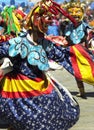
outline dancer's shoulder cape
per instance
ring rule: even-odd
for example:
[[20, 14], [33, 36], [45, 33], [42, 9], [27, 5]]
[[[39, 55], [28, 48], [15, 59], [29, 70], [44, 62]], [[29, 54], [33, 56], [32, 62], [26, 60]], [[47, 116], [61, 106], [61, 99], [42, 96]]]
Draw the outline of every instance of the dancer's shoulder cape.
[[45, 52], [42, 46], [43, 45], [34, 45], [32, 41], [30, 44], [30, 41], [23, 35], [27, 35], [23, 33], [21, 33], [20, 36], [17, 37], [9, 40], [10, 47], [9, 48], [9, 55], [10, 57], [14, 57], [18, 55], [20, 55], [21, 59], [23, 59], [27, 58], [27, 62], [31, 65], [37, 66], [40, 70], [45, 71], [49, 69], [49, 66], [47, 57]]

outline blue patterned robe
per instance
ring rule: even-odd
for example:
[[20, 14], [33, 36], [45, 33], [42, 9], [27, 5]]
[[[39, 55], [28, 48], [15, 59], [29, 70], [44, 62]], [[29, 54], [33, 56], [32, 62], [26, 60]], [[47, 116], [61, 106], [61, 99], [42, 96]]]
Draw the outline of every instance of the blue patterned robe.
[[[63, 48], [59, 48], [49, 41], [45, 39], [41, 39], [38, 41], [39, 45], [34, 47], [33, 43], [29, 41], [26, 37], [26, 34], [21, 34], [19, 37], [12, 39], [8, 42], [0, 44], [0, 59], [4, 57], [8, 57], [11, 61], [13, 65], [13, 71], [5, 75], [5, 77], [0, 83], [0, 116], [4, 117], [4, 119], [8, 121], [9, 125], [13, 127], [13, 129], [18, 130], [67, 130], [75, 124], [79, 118], [79, 107], [77, 103], [73, 101], [67, 93], [63, 88], [63, 87], [53, 80], [51, 79], [49, 80], [43, 72], [49, 70], [48, 59], [54, 56], [54, 60], [63, 62], [66, 55], [67, 49]], [[56, 86], [59, 92], [58, 94], [57, 90], [53, 87]], [[60, 99], [59, 93], [61, 93], [61, 97]], [[53, 53], [52, 55], [50, 54]]]

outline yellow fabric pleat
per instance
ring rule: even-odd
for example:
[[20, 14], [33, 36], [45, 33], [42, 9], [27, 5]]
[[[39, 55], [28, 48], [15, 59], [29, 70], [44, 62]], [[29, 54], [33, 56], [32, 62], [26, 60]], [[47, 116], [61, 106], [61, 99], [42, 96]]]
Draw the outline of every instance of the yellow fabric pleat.
[[45, 91], [48, 85], [49, 83], [50, 85], [49, 81], [47, 82], [43, 81], [37, 82], [30, 79], [31, 80], [28, 80], [24, 79], [26, 80], [21, 80], [11, 79], [11, 80], [7, 78], [5, 78], [2, 83], [3, 83], [3, 91], [10, 92], [24, 92], [28, 91], [26, 92], [34, 90], [41, 91]]
[[73, 48], [75, 52], [76, 57], [78, 66], [81, 74], [82, 76], [83, 81], [85, 81], [86, 82], [94, 85], [94, 78], [92, 74], [92, 70], [90, 65], [86, 58], [74, 47]]

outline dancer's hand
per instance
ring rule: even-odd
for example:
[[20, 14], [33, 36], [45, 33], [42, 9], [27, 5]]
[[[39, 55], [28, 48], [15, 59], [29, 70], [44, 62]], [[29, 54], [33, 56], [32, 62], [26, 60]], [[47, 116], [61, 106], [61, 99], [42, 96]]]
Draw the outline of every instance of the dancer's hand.
[[56, 44], [63, 46], [68, 46], [68, 42], [65, 37], [61, 36], [56, 36], [48, 35], [50, 36], [46, 36], [45, 38], [55, 43]]

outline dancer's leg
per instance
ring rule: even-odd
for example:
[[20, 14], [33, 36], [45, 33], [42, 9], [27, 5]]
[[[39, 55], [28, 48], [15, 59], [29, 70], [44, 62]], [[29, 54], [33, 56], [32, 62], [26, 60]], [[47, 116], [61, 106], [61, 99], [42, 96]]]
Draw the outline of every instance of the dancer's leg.
[[79, 89], [79, 93], [76, 95], [79, 97], [86, 98], [84, 86], [83, 81], [81, 81], [76, 78], [77, 85]]

